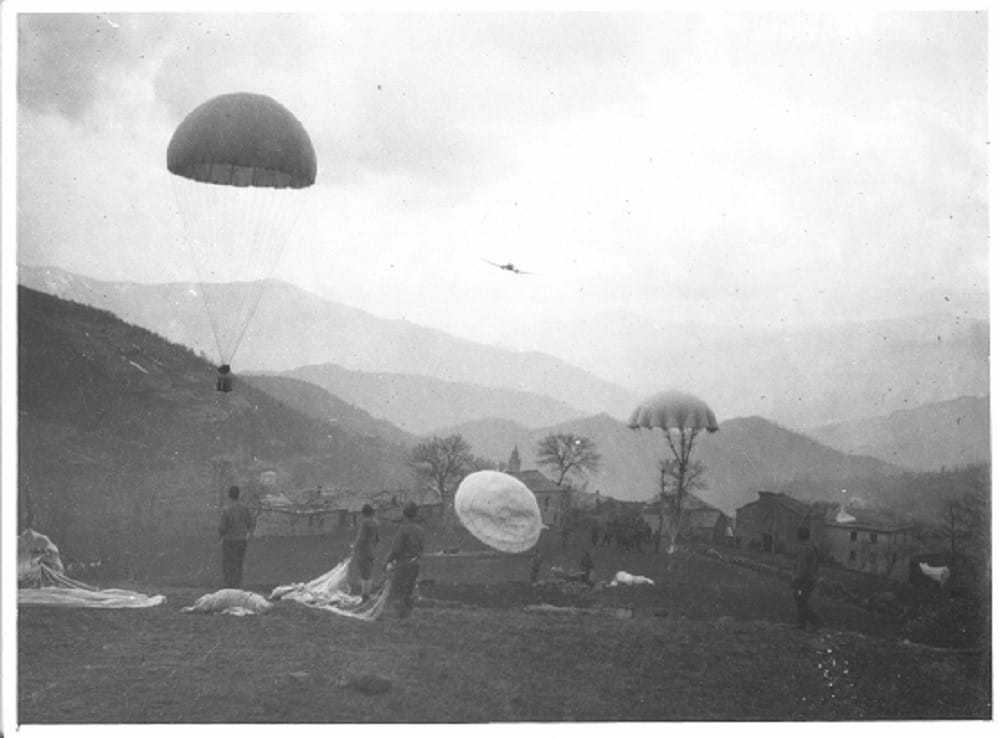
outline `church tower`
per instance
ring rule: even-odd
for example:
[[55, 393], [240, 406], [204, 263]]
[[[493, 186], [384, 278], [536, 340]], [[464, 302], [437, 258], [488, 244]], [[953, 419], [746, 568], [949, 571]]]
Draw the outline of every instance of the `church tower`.
[[510, 455], [507, 465], [507, 472], [521, 472], [521, 460], [518, 448], [515, 446]]

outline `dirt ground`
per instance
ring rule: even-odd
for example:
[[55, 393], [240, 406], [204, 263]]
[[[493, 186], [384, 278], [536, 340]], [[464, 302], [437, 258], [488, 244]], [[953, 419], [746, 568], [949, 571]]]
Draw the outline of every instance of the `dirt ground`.
[[[167, 595], [167, 604], [143, 611], [99, 611], [22, 608], [19, 613], [19, 723], [230, 723], [707, 720], [830, 720], [928, 718], [988, 718], [991, 714], [990, 654], [984, 652], [935, 649], [901, 641], [890, 621], [848, 605], [820, 599], [815, 603], [827, 626], [818, 632], [797, 631], [786, 583], [696, 555], [677, 560], [670, 569], [648, 556], [604, 553], [598, 560], [598, 576], [604, 580], [617, 567], [654, 577], [656, 586], [577, 593], [519, 583], [484, 587], [437, 582], [421, 584], [421, 600], [410, 620], [353, 621], [291, 603], [280, 603], [265, 615], [246, 617], [191, 615], [178, 610], [215, 587], [133, 584], [133, 588]], [[525, 605], [542, 603], [588, 608], [591, 614], [525, 611]], [[373, 676], [383, 691], [357, 689]], [[631, 618], [593, 613], [626, 608]]]

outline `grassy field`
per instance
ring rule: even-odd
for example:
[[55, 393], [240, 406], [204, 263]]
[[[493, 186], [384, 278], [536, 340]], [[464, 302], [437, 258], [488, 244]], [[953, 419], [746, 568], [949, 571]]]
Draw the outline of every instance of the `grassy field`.
[[[654, 577], [656, 586], [580, 593], [521, 583], [480, 586], [434, 581], [421, 584], [421, 600], [411, 620], [352, 621], [290, 603], [280, 603], [266, 615], [242, 618], [182, 614], [178, 609], [215, 587], [135, 584], [139, 590], [167, 594], [166, 605], [144, 611], [72, 611], [43, 608], [22, 608], [19, 618], [19, 720], [24, 723], [137, 722], [413, 722], [605, 720], [783, 720], [911, 718], [984, 718], [992, 714], [988, 652], [941, 650], [901, 641], [894, 620], [845, 603], [819, 598], [815, 605], [828, 626], [817, 633], [797, 631], [786, 582], [693, 553], [678, 557], [670, 568], [652, 556], [599, 551], [596, 574], [604, 579], [618, 569]], [[526, 611], [524, 606], [541, 603], [590, 609], [627, 608], [632, 617]], [[547, 563], [571, 563], [574, 554], [549, 545]], [[369, 676], [383, 679], [384, 692], [374, 694], [356, 688]], [[269, 572], [287, 583], [312, 573]]]

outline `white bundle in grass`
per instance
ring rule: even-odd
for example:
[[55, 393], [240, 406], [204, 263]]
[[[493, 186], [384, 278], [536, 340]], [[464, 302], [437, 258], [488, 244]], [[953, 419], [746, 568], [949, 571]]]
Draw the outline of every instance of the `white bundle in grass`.
[[457, 516], [466, 529], [482, 542], [497, 550], [510, 553], [517, 553], [529, 550], [537, 543], [542, 529], [541, 514], [534, 494], [520, 480], [501, 472], [485, 470], [472, 473], [463, 479], [455, 495], [454, 506]]
[[624, 571], [618, 571], [610, 582], [608, 586], [612, 586], [625, 585], [629, 586], [640, 585], [654, 585], [654, 581], [645, 576], [633, 575]]
[[215, 592], [203, 595], [191, 606], [182, 608], [183, 612], [242, 615], [261, 614], [273, 607], [265, 598], [258, 594], [237, 589], [222, 589]]
[[950, 577], [950, 570], [948, 566], [934, 567], [924, 562], [920, 562], [919, 567], [923, 574], [940, 584], [941, 586], [945, 586]]

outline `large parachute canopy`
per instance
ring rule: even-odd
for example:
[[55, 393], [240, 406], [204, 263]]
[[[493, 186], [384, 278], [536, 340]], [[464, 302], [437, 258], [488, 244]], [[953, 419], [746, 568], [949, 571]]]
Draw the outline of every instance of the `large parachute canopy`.
[[298, 191], [314, 184], [317, 171], [315, 152], [308, 133], [295, 116], [275, 100], [264, 95], [241, 92], [217, 96], [194, 109], [177, 127], [167, 148], [167, 166], [185, 231], [184, 247], [196, 275], [196, 289], [204, 303], [221, 365], [229, 365], [261, 300], [266, 281], [271, 277], [302, 209], [303, 199]]
[[541, 513], [534, 495], [520, 480], [501, 472], [485, 470], [471, 473], [462, 480], [455, 495], [454, 506], [457, 516], [466, 529], [482, 542], [497, 550], [510, 553], [526, 552], [537, 543], [542, 529]]

